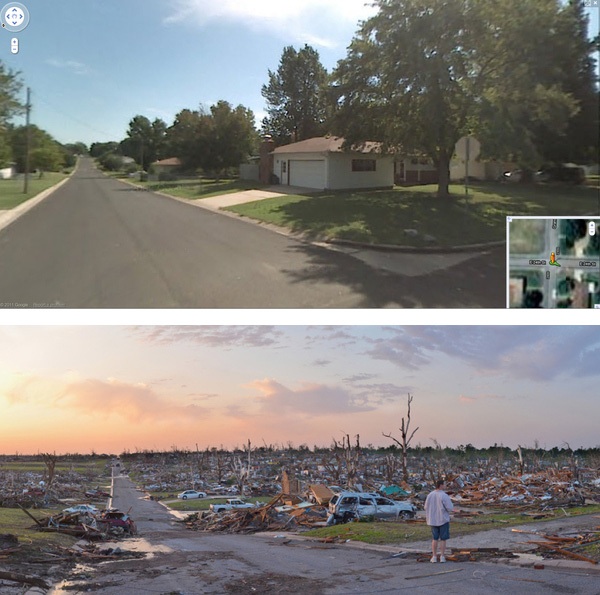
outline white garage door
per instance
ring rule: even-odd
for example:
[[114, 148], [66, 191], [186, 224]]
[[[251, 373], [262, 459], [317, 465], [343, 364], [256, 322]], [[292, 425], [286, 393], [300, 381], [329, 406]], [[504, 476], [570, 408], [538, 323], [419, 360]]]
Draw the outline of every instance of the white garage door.
[[326, 175], [325, 160], [291, 160], [289, 163], [289, 184], [293, 186], [322, 189], [326, 187]]

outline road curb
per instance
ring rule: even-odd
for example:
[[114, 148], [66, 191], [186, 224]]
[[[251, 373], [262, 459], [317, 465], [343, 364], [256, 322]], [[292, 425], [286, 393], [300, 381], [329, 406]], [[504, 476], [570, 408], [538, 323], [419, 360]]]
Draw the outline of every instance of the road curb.
[[202, 204], [202, 199], [187, 199], [170, 195], [160, 191], [151, 190], [138, 185], [128, 180], [113, 178], [135, 188], [197, 207], [268, 229], [282, 235], [301, 241], [313, 244], [327, 244], [351, 247], [358, 249], [367, 249], [384, 252], [412, 253], [429, 254], [456, 252], [468, 252], [476, 250], [483, 250], [506, 246], [506, 240], [457, 246], [442, 246], [420, 247], [385, 244], [376, 244], [323, 236], [314, 237], [306, 232], [299, 233], [274, 224], [254, 219], [250, 217], [220, 208]]
[[53, 186], [44, 190], [22, 203], [11, 209], [4, 212], [0, 212], [0, 231], [6, 228], [27, 212], [36, 206], [60, 187], [70, 180], [77, 168], [76, 166], [75, 169], [65, 178]]
[[329, 238], [325, 237], [323, 241], [330, 244], [388, 252], [419, 253], [429, 254], [455, 252], [467, 252], [477, 250], [488, 249], [505, 246], [506, 240], [457, 246], [441, 246], [419, 247], [384, 244], [375, 244], [342, 239], [338, 238]]

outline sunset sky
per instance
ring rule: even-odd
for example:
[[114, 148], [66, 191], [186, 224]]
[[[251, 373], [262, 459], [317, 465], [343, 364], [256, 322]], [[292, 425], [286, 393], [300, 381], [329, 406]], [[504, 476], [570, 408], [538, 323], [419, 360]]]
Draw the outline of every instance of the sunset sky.
[[249, 439], [255, 444], [328, 445], [344, 433], [360, 434], [362, 444], [389, 445], [382, 432], [397, 433], [409, 393], [413, 395], [413, 427], [419, 426], [413, 444], [433, 445], [433, 439], [450, 446], [471, 443], [476, 446], [497, 444], [532, 446], [536, 439], [542, 447], [560, 446], [567, 442], [574, 448], [600, 446], [598, 427], [600, 416], [600, 334], [597, 327], [549, 326], [387, 326], [200, 326], [6, 326], [0, 327], [0, 453], [73, 452], [121, 452], [125, 450], [185, 448], [241, 445]]

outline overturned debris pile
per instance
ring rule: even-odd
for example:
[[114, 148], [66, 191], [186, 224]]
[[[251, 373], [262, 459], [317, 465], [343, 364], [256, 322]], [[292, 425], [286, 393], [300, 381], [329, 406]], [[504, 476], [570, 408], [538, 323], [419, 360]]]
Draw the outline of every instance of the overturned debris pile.
[[593, 500], [600, 501], [600, 490], [592, 483], [585, 486], [573, 478], [573, 474], [570, 470], [549, 469], [541, 472], [516, 476], [496, 477], [481, 481], [474, 480], [470, 477], [458, 476], [453, 479], [453, 484], [459, 488], [451, 495], [452, 500], [462, 506], [477, 505], [495, 505], [512, 506], [543, 505], [549, 507], [571, 506], [584, 504], [586, 500]]
[[302, 527], [309, 528], [325, 524], [327, 513], [325, 508], [312, 503], [286, 504], [286, 495], [280, 494], [264, 505], [250, 509], [234, 510], [220, 513], [207, 511], [190, 515], [184, 521], [187, 527], [192, 530], [214, 532], [239, 533], [253, 533], [263, 531], [273, 531], [296, 530]]

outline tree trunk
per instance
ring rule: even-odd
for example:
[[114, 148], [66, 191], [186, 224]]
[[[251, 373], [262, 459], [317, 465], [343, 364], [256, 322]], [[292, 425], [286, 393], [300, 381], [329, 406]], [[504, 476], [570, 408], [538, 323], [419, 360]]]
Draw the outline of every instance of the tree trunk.
[[438, 169], [438, 183], [437, 198], [445, 198], [449, 197], [449, 173], [450, 159], [445, 151], [441, 151], [439, 156]]

